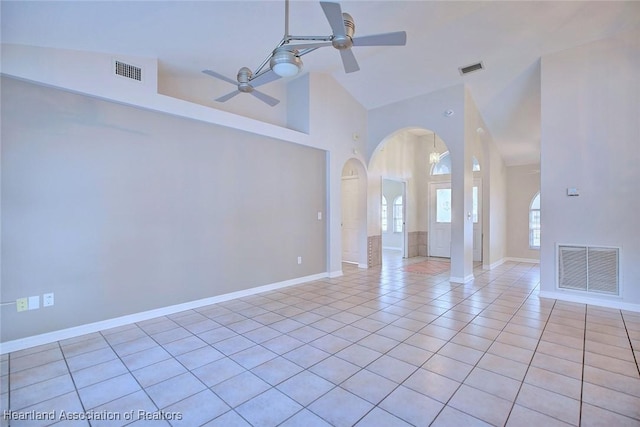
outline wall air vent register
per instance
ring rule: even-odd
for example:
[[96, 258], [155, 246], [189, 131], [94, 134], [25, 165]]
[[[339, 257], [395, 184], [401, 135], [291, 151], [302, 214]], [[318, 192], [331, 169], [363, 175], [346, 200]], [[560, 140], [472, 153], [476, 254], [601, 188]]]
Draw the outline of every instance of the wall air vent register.
[[558, 245], [557, 255], [558, 269], [558, 289], [571, 290], [620, 296], [619, 260], [620, 248], [614, 247], [603, 247], [568, 245]]

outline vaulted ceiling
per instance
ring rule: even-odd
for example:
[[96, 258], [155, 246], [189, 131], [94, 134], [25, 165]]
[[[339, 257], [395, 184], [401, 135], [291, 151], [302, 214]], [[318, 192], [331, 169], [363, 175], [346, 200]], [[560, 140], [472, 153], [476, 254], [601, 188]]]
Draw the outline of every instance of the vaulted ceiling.
[[[329, 46], [303, 56], [304, 71], [329, 73], [366, 108], [370, 109], [462, 83], [467, 85], [506, 163], [510, 165], [536, 163], [539, 158], [540, 132], [540, 57], [640, 27], [640, 2], [548, 1], [361, 1], [341, 1], [342, 10], [354, 16], [357, 36], [402, 30], [408, 33], [405, 47], [357, 47], [353, 49], [362, 70], [348, 74], [344, 73], [338, 52]], [[161, 73], [186, 79], [202, 79], [201, 70], [209, 68], [233, 78], [241, 66], [257, 67], [281, 39], [284, 32], [284, 1], [66, 1], [8, 1], [2, 0], [2, 43], [10, 43], [158, 58]], [[318, 1], [293, 1], [290, 5], [290, 33], [296, 35], [330, 35], [331, 30]], [[461, 76], [457, 68], [483, 61], [484, 70]], [[260, 88], [268, 94], [271, 83]]]

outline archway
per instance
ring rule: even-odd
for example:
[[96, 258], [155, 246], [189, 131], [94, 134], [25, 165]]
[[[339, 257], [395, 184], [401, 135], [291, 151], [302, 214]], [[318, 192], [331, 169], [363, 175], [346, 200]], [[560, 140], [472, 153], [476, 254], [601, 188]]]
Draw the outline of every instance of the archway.
[[378, 249], [370, 258], [396, 265], [399, 258], [428, 257], [428, 242], [430, 211], [430, 155], [436, 151], [440, 153], [447, 151], [447, 146], [436, 134], [433, 130], [422, 128], [405, 128], [397, 131], [385, 138], [375, 150], [369, 165], [369, 229], [370, 251]]

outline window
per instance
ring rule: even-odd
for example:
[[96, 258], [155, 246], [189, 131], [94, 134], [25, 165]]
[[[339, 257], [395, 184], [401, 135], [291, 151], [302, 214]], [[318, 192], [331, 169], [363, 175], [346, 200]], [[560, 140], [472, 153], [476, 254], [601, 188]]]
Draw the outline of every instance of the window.
[[478, 161], [476, 157], [474, 155], [472, 159], [473, 164], [472, 169], [473, 172], [477, 172], [480, 171], [480, 166]]
[[478, 187], [474, 186], [472, 190], [472, 214], [473, 222], [474, 224], [478, 223]]
[[385, 232], [388, 230], [388, 221], [387, 200], [385, 196], [382, 196], [382, 204], [381, 217], [382, 231]]
[[540, 237], [541, 233], [540, 222], [540, 193], [537, 193], [533, 199], [530, 205], [529, 216], [529, 245], [531, 249], [540, 249]]
[[393, 231], [398, 233], [403, 231], [403, 196], [399, 196], [394, 200], [393, 207]]
[[431, 170], [431, 175], [446, 175], [451, 173], [451, 160], [448, 150], [440, 155], [440, 160], [436, 163], [432, 165]]
[[451, 223], [451, 188], [445, 188], [441, 189], [436, 189], [436, 223]]
[[[436, 163], [431, 166], [431, 175], [446, 175], [451, 174], [451, 162], [450, 153], [447, 151], [440, 155], [440, 160]], [[480, 166], [477, 159], [474, 155], [472, 158], [472, 171], [476, 172], [480, 171]]]

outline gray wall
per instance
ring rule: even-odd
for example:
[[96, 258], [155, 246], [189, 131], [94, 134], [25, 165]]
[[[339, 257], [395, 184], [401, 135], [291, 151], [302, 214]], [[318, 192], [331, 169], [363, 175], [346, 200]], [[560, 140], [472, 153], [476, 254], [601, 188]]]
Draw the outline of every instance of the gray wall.
[[512, 258], [540, 260], [540, 251], [529, 247], [529, 216], [530, 206], [533, 198], [540, 190], [540, 164], [528, 165], [512, 166], [507, 168], [507, 227], [509, 231], [507, 242], [507, 256]]
[[[3, 77], [2, 88], [2, 302], [54, 291], [55, 306], [17, 313], [14, 305], [3, 306], [1, 340], [6, 341], [309, 275], [326, 272], [326, 222], [317, 220], [317, 212], [326, 212], [326, 152], [218, 126], [134, 108]], [[297, 256], [303, 256], [303, 264], [297, 265]]]

